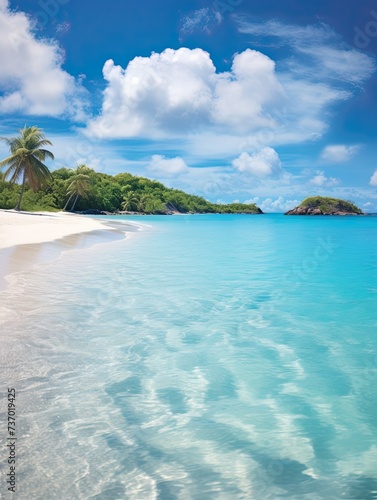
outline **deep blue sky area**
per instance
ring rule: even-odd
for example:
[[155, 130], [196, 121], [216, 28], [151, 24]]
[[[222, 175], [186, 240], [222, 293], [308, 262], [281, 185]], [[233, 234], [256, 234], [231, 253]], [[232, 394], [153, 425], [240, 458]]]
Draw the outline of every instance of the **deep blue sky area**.
[[377, 211], [377, 146], [375, 135], [377, 124], [376, 60], [377, 42], [377, 7], [376, 2], [272, 0], [159, 1], [45, 0], [0, 0], [0, 24], [4, 39], [0, 46], [0, 63], [3, 69], [0, 84], [1, 135], [8, 135], [24, 123], [39, 124], [54, 141], [56, 161], [52, 168], [85, 163], [97, 170], [112, 174], [123, 171], [158, 179], [167, 184], [220, 201], [255, 200], [266, 210], [284, 210], [306, 195], [315, 193], [352, 198], [369, 211]]
[[[161, 53], [166, 47], [177, 48], [183, 45], [192, 48], [199, 46], [210, 52], [219, 70], [223, 70], [224, 53], [231, 57], [234, 52], [240, 49], [236, 28], [229, 18], [232, 14], [249, 16], [255, 21], [275, 18], [285, 22], [303, 25], [325, 23], [332, 27], [348, 44], [353, 45], [356, 32], [353, 28], [358, 27], [364, 31], [367, 22], [374, 19], [370, 16], [370, 11], [377, 8], [376, 2], [333, 1], [319, 0], [314, 2], [269, 0], [264, 2], [245, 0], [235, 7], [227, 7], [227, 2], [181, 1], [177, 2], [164, 0], [153, 2], [149, 0], [137, 0], [139, 2], [91, 0], [69, 1], [60, 7], [55, 17], [48, 14], [57, 7], [49, 6], [48, 1], [24, 0], [10, 3], [12, 7], [32, 15], [39, 13], [47, 14], [49, 21], [37, 31], [40, 36], [56, 37], [56, 25], [65, 22], [70, 24], [69, 32], [57, 36], [66, 50], [66, 60], [65, 67], [73, 74], [80, 74], [84, 65], [89, 78], [98, 78], [102, 62], [110, 57], [120, 64], [125, 64], [135, 56], [149, 56], [152, 51]], [[214, 7], [224, 11], [224, 25], [214, 30], [211, 34], [198, 32], [180, 41], [179, 30], [183, 18], [196, 10]], [[371, 38], [371, 43], [364, 50], [369, 53], [374, 53], [377, 48], [377, 38]]]

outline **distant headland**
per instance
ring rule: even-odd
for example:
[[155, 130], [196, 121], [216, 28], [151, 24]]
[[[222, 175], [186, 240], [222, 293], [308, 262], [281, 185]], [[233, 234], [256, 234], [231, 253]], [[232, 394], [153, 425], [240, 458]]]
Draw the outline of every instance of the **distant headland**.
[[169, 188], [157, 181], [127, 173], [120, 173], [116, 175], [110, 175], [98, 172], [84, 165], [80, 165], [74, 169], [61, 168], [46, 174], [46, 180], [35, 190], [27, 183], [23, 186], [6, 180], [6, 174], [0, 173], [0, 209], [20, 209], [28, 211], [66, 211], [86, 214], [115, 215], [143, 215], [147, 214], [158, 215], [215, 213], [228, 214], [263, 214], [262, 210], [254, 203], [245, 203], [235, 202], [226, 204], [220, 203], [213, 203], [200, 196], [189, 194], [181, 190]]
[[308, 197], [305, 199], [297, 206], [293, 209], [286, 212], [285, 215], [360, 215], [364, 215], [361, 209], [351, 202], [336, 198], [317, 196], [312, 197]]

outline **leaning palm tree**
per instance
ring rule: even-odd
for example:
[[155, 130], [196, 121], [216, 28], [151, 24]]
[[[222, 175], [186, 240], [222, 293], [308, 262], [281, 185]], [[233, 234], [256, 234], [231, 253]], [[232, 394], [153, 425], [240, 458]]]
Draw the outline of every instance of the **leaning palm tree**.
[[41, 129], [36, 126], [28, 127], [25, 125], [23, 129], [19, 130], [20, 136], [11, 138], [0, 137], [0, 139], [6, 142], [9, 146], [11, 155], [0, 162], [0, 168], [8, 166], [8, 169], [5, 171], [4, 178], [12, 183], [16, 183], [21, 181], [21, 189], [19, 199], [15, 209], [20, 212], [22, 199], [26, 184], [28, 184], [35, 193], [47, 181], [53, 179], [48, 168], [43, 162], [48, 158], [54, 160], [53, 154], [43, 147], [53, 144], [47, 140]]
[[129, 191], [124, 195], [122, 205], [121, 205], [123, 210], [127, 211], [132, 209], [138, 203], [138, 199], [137, 195], [133, 191]]
[[69, 179], [70, 183], [67, 189], [67, 194], [69, 197], [64, 210], [66, 209], [69, 203], [73, 197], [75, 197], [72, 205], [70, 211], [74, 210], [76, 203], [79, 197], [88, 199], [88, 194], [90, 187], [90, 178], [88, 175], [79, 173]]
[[[87, 193], [89, 189], [90, 179], [88, 174], [94, 171], [85, 165], [86, 164], [82, 164], [77, 166], [75, 170], [72, 169], [72, 172], [75, 172], [75, 175], [71, 177], [67, 180], [68, 185], [67, 192], [69, 196], [67, 201], [63, 209], [65, 211], [70, 202], [75, 195], [76, 199], [71, 208], [72, 211], [77, 201], [79, 195], [87, 199]], [[81, 173], [84, 177], [78, 177]], [[84, 186], [86, 182], [87, 186]], [[77, 190], [80, 191], [78, 194]]]

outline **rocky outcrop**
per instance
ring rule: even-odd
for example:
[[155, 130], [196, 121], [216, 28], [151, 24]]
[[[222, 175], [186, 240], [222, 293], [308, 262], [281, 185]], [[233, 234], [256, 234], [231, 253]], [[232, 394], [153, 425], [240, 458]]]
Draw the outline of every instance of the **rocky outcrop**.
[[112, 212], [102, 211], [98, 209], [86, 209], [88, 210], [75, 212], [76, 213], [82, 215], [112, 215]]
[[322, 211], [322, 210], [318, 208], [308, 207], [304, 207], [298, 206], [293, 209], [286, 212], [285, 215], [363, 215], [361, 214], [349, 211], [343, 211], [339, 210], [331, 211]]
[[286, 215], [338, 215], [342, 216], [349, 215], [364, 215], [362, 211], [355, 205], [351, 202], [340, 199], [316, 196], [307, 198], [298, 206], [293, 209], [286, 212]]

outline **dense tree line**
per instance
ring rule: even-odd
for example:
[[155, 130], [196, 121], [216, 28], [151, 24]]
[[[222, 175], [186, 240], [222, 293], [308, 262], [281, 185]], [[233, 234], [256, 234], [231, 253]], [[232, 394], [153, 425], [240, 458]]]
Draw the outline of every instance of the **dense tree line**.
[[22, 203], [22, 208], [29, 211], [48, 210], [65, 210], [76, 211], [97, 210], [109, 212], [128, 211], [153, 214], [162, 214], [175, 211], [183, 213], [211, 213], [215, 212], [230, 213], [244, 212], [249, 213], [261, 213], [253, 203], [249, 205], [236, 203], [225, 205], [215, 205], [200, 197], [187, 194], [179, 190], [167, 188], [159, 182], [125, 173], [113, 176], [96, 172], [84, 165], [80, 165], [75, 169], [62, 168], [51, 173], [44, 162], [47, 158], [54, 159], [54, 155], [44, 147], [53, 145], [38, 126], [26, 126], [19, 131], [19, 136], [9, 138], [0, 137], [9, 147], [9, 156], [0, 161], [0, 169], [5, 169], [4, 173], [0, 172], [0, 208], [20, 210]]
[[[202, 197], [188, 194], [180, 190], [168, 188], [158, 181], [132, 175], [128, 173], [121, 173], [113, 176], [97, 172], [85, 166], [80, 166], [75, 169], [61, 168], [52, 172], [51, 177], [47, 179], [38, 191], [34, 192], [30, 186], [26, 185], [23, 196], [22, 210], [61, 210], [65, 208], [69, 210], [82, 211], [93, 209], [110, 212], [123, 211], [130, 211], [154, 214], [161, 214], [176, 210], [182, 213], [256, 213], [259, 209], [253, 204], [234, 203], [227, 205], [221, 205], [210, 203]], [[18, 202], [21, 186], [4, 180], [4, 175], [0, 173], [0, 208], [11, 209], [15, 207]]]

